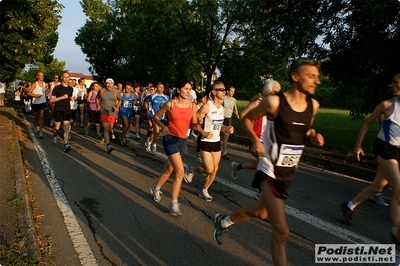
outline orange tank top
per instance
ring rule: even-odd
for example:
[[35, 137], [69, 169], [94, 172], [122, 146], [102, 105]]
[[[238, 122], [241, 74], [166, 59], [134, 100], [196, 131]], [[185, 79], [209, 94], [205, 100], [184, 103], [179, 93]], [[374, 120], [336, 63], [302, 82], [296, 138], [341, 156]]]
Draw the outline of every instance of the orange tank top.
[[173, 105], [172, 109], [167, 113], [168, 121], [168, 123], [169, 135], [174, 136], [181, 138], [187, 138], [187, 137], [186, 133], [190, 126], [192, 119], [192, 103], [189, 107], [185, 108], [181, 108], [172, 103]]

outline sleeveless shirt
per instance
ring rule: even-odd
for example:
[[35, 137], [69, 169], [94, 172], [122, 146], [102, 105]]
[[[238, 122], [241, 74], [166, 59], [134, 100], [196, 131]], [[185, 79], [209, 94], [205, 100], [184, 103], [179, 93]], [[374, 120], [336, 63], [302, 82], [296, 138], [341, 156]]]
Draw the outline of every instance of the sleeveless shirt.
[[39, 104], [46, 103], [46, 85], [43, 81], [43, 87], [40, 87], [39, 83], [37, 82], [36, 81], [36, 85], [32, 92], [32, 94], [41, 94], [41, 97], [38, 98], [34, 97], [32, 99], [32, 104]]
[[394, 103], [394, 108], [392, 113], [388, 118], [383, 120], [382, 125], [377, 137], [387, 143], [396, 147], [400, 147], [400, 102], [397, 96], [393, 97]]
[[213, 133], [213, 136], [209, 139], [208, 139], [203, 136], [201, 137], [201, 141], [208, 142], [219, 142], [220, 140], [220, 131], [223, 124], [224, 118], [224, 112], [222, 104], [220, 107], [221, 108], [217, 108], [212, 101], [208, 101], [210, 108], [209, 112], [205, 117], [204, 121], [203, 126], [204, 131]]
[[313, 118], [313, 104], [310, 96], [307, 96], [307, 109], [303, 112], [297, 112], [292, 109], [283, 93], [279, 92], [277, 95], [280, 99], [280, 103], [278, 109], [278, 115], [270, 126], [269, 135], [263, 143], [264, 147], [264, 156], [259, 162], [257, 169], [262, 171], [266, 174], [280, 181], [291, 181], [293, 177], [304, 148], [304, 144], [306, 140], [306, 134], [310, 127], [312, 116]]
[[192, 119], [192, 103], [189, 107], [185, 108], [183, 108], [176, 106], [172, 101], [171, 104], [173, 104], [172, 109], [167, 112], [168, 123], [169, 135], [185, 139], [187, 138], [186, 132], [190, 126]]

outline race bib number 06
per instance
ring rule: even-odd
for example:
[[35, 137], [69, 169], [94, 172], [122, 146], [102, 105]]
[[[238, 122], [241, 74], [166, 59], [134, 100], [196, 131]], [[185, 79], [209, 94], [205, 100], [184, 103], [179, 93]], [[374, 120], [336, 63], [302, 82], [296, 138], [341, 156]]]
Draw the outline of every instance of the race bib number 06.
[[300, 160], [300, 158], [303, 152], [304, 146], [305, 145], [296, 145], [282, 144], [280, 149], [279, 156], [276, 163], [276, 166], [285, 167], [297, 167], [298, 164]]

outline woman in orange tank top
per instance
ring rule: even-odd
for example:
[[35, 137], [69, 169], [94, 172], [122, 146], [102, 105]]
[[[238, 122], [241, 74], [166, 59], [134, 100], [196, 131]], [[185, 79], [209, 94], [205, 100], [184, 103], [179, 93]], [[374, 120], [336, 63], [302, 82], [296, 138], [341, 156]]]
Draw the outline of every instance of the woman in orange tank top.
[[[198, 107], [188, 100], [192, 89], [192, 85], [190, 80], [181, 80], [177, 85], [175, 97], [170, 101], [164, 104], [158, 112], [153, 117], [154, 122], [160, 127], [163, 134], [163, 146], [168, 159], [156, 183], [149, 189], [155, 202], [159, 202], [161, 199], [161, 187], [168, 179], [173, 171], [175, 172], [175, 178], [172, 184], [172, 191], [171, 196], [172, 200], [169, 209], [170, 213], [175, 216], [181, 215], [178, 202], [178, 199], [182, 182], [184, 175], [184, 167], [182, 159], [182, 155], [184, 152], [187, 145], [187, 137], [186, 133], [190, 127], [194, 127], [198, 121], [196, 115]], [[160, 120], [160, 116], [167, 112], [168, 125], [164, 125]]]

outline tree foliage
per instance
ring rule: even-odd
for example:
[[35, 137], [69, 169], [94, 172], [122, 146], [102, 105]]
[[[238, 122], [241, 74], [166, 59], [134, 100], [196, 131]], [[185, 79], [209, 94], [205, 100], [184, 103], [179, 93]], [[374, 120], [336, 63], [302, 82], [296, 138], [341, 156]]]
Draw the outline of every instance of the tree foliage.
[[331, 46], [328, 60], [322, 65], [326, 74], [329, 74], [330, 78], [338, 84], [341, 92], [337, 94], [346, 104], [354, 118], [362, 118], [364, 114], [370, 113], [380, 101], [391, 96], [388, 85], [395, 74], [400, 73], [400, 66], [398, 62], [400, 55], [399, 47], [400, 43], [400, 2], [395, 0], [381, 1], [366, 0], [362, 1], [349, 0], [337, 2], [333, 0], [329, 11], [338, 15], [326, 23], [323, 31], [327, 34], [323, 41]]
[[[389, 97], [387, 85], [394, 74], [400, 72], [396, 61], [399, 56], [399, 25], [400, 3], [396, 0], [379, 1], [371, 0], [346, 0], [334, 1], [326, 0], [304, 1], [291, 0], [277, 1], [242, 0], [159, 0], [155, 1], [137, 0], [82, 0], [81, 4], [88, 17], [86, 24], [79, 30], [76, 40], [88, 58], [92, 74], [103, 79], [110, 76], [120, 81], [173, 81], [183, 77], [194, 79], [199, 85], [202, 73], [206, 75], [206, 83], [208, 90], [213, 77], [217, 74], [227, 83], [236, 86], [238, 96], [245, 98], [251, 97], [262, 84], [259, 77], [269, 74], [282, 83], [287, 80], [287, 67], [293, 59], [302, 56], [312, 57], [323, 62], [322, 74], [328, 78], [337, 89], [331, 90], [325, 88], [321, 95], [328, 95], [352, 110], [352, 116], [359, 117], [368, 112], [383, 98]], [[325, 104], [330, 104], [323, 98]]]
[[52, 54], [56, 46], [58, 38], [58, 34], [56, 30], [60, 22], [60, 14], [62, 7], [56, 0], [3, 0], [0, 4], [0, 78], [7, 82], [13, 81], [26, 65], [39, 62], [51, 63], [52, 59]]
[[69, 71], [65, 69], [66, 63], [67, 62], [63, 61], [59, 62], [58, 59], [53, 59], [49, 64], [45, 64], [40, 62], [39, 63], [30, 65], [28, 70], [24, 70], [19, 74], [17, 78], [21, 80], [28, 82], [28, 81], [32, 82], [37, 80], [36, 76], [38, 71], [40, 71], [44, 73], [44, 80], [45, 82], [49, 82], [53, 80], [53, 76], [56, 74], [60, 76], [61, 78], [62, 73], [67, 72]]

